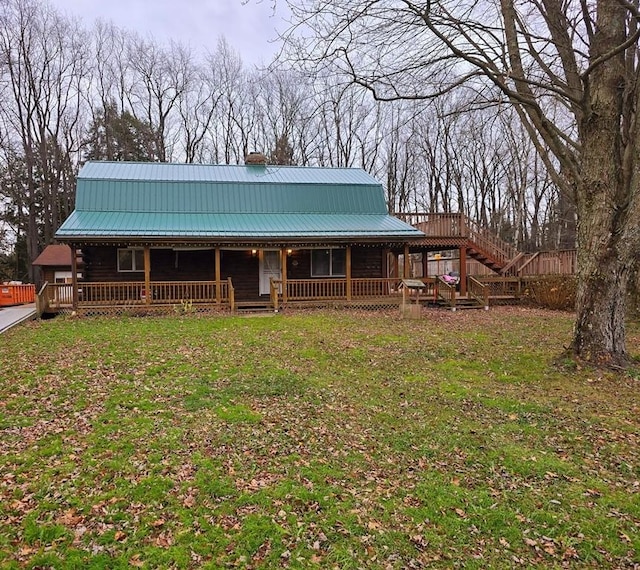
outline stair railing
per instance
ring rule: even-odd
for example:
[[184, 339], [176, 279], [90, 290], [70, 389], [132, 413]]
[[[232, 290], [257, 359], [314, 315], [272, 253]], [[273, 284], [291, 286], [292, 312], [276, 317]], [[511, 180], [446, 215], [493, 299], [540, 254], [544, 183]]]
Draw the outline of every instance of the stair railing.
[[484, 307], [485, 311], [489, 309], [489, 287], [471, 276], [469, 276], [467, 282], [467, 289], [469, 297], [473, 298]]
[[477, 223], [467, 218], [466, 222], [468, 230], [468, 239], [476, 245], [481, 253], [485, 254], [491, 259], [505, 267], [511, 260], [517, 256], [519, 252], [511, 245], [505, 242], [492, 232], [482, 227]]
[[436, 296], [443, 300], [454, 312], [456, 309], [456, 288], [455, 284], [450, 284], [443, 280], [441, 276], [438, 276], [436, 283]]

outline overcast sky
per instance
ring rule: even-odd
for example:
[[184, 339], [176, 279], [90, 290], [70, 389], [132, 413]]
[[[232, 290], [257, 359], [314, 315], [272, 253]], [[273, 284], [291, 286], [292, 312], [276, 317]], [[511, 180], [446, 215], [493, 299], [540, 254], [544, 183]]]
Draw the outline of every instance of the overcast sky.
[[219, 37], [224, 36], [231, 47], [240, 54], [245, 64], [268, 64], [280, 45], [269, 41], [276, 39], [276, 29], [282, 31], [286, 25], [284, 21], [285, 2], [276, 2], [268, 0], [152, 0], [49, 0], [51, 4], [63, 13], [80, 17], [89, 28], [96, 19], [111, 20], [119, 27], [136, 31], [142, 35], [152, 34], [157, 41], [164, 42], [172, 39], [191, 46], [197, 53], [204, 53], [205, 48], [214, 51]]

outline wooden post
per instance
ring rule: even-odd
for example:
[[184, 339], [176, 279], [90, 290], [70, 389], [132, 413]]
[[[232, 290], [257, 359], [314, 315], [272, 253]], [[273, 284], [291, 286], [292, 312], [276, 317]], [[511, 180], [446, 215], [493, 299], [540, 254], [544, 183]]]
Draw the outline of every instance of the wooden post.
[[405, 244], [404, 249], [404, 266], [403, 279], [407, 279], [411, 277], [410, 272], [410, 261], [409, 244]]
[[460, 288], [460, 295], [465, 298], [467, 294], [467, 274], [466, 251], [466, 246], [462, 246], [459, 250], [459, 266]]
[[77, 248], [76, 244], [70, 244], [71, 252], [71, 261], [72, 283], [72, 307], [73, 311], [77, 310], [79, 298], [78, 284], [77, 275]]
[[216, 304], [220, 304], [221, 300], [221, 255], [220, 248], [216, 246], [215, 251], [215, 296]]
[[230, 309], [232, 313], [235, 312], [235, 292], [233, 286], [231, 277], [229, 277], [228, 280], [228, 287], [229, 301]]
[[389, 259], [390, 249], [386, 248], [382, 250], [381, 271], [381, 277], [386, 278], [390, 278], [389, 263]]
[[352, 269], [351, 265], [352, 261], [352, 252], [351, 247], [349, 244], [346, 248], [346, 300], [351, 302], [352, 294]]
[[422, 252], [422, 277], [428, 277], [428, 253], [425, 249]]
[[279, 303], [278, 288], [274, 283], [273, 278], [270, 278], [270, 296], [272, 304], [273, 304], [274, 312], [278, 313], [279, 309]]
[[[387, 279], [391, 278], [390, 273], [389, 261], [390, 251], [387, 247], [382, 250], [381, 269], [381, 277]], [[389, 281], [384, 281], [381, 290], [383, 295], [389, 295], [391, 286]]]
[[282, 292], [282, 299], [283, 305], [287, 303], [287, 249], [282, 247], [281, 252], [281, 270]]
[[462, 237], [468, 237], [469, 235], [468, 227], [466, 217], [463, 213], [458, 213], [457, 215], [459, 222], [458, 221], [459, 229], [459, 233], [458, 235]]
[[144, 284], [146, 296], [145, 299], [145, 304], [150, 306], [152, 298], [152, 294], [150, 284], [150, 247], [145, 245], [144, 250], [144, 276], [145, 282]]

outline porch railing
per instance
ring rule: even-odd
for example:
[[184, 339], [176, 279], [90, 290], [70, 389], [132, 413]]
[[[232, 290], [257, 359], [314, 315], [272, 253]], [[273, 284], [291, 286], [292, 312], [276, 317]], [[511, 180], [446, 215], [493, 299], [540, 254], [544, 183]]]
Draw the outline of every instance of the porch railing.
[[[373, 299], [380, 299], [397, 298], [399, 303], [402, 295], [401, 288], [402, 278], [392, 277], [394, 278], [351, 278], [348, 283], [347, 279], [307, 279], [287, 280], [285, 284], [280, 280], [271, 280], [271, 301], [276, 310], [284, 300], [296, 302], [303, 301], [329, 301], [333, 300], [358, 301]], [[433, 291], [433, 278], [427, 278], [423, 280], [427, 286], [426, 291]]]
[[[196, 304], [227, 304], [234, 305], [234, 290], [230, 279], [223, 281], [182, 281], [178, 282], [160, 281], [151, 281], [148, 292], [144, 282], [82, 282], [78, 284], [78, 307], [97, 306], [137, 306], [171, 304], [187, 301]], [[39, 301], [44, 311], [73, 307], [73, 286], [69, 284], [58, 284], [46, 283], [39, 292]]]
[[58, 310], [62, 308], [70, 308], [73, 304], [73, 289], [71, 284], [58, 284], [45, 282], [39, 291], [36, 296], [36, 302], [38, 314], [46, 313], [52, 310]]

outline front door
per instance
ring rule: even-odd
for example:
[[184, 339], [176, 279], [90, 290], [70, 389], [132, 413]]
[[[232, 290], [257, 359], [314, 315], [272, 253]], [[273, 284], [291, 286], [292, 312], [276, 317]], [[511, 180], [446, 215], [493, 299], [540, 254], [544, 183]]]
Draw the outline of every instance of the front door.
[[266, 295], [270, 294], [270, 279], [273, 278], [278, 280], [282, 278], [281, 267], [281, 254], [280, 250], [260, 250], [259, 267], [260, 265], [260, 276], [259, 289], [260, 295]]

